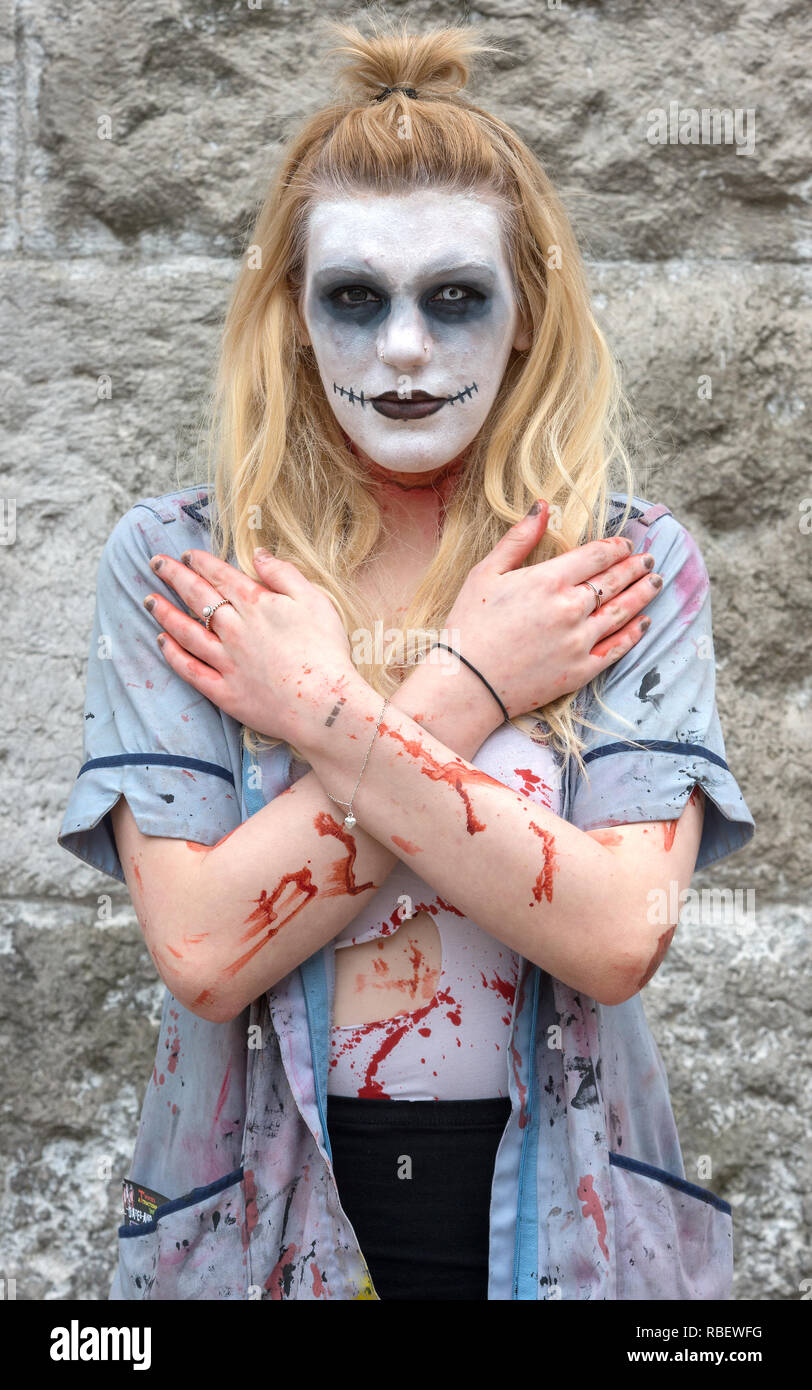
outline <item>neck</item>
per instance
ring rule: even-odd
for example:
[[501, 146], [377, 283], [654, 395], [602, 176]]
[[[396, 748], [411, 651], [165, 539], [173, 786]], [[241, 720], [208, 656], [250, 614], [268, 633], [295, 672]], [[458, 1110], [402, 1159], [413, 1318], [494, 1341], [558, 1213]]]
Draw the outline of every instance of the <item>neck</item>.
[[361, 463], [370, 482], [386, 488], [392, 488], [402, 491], [418, 491], [422, 489], [431, 489], [443, 495], [449, 490], [444, 484], [452, 484], [464, 467], [467, 456], [467, 449], [448, 462], [432, 469], [415, 472], [407, 472], [388, 469], [379, 465], [367, 455], [345, 434], [345, 440], [349, 449]]

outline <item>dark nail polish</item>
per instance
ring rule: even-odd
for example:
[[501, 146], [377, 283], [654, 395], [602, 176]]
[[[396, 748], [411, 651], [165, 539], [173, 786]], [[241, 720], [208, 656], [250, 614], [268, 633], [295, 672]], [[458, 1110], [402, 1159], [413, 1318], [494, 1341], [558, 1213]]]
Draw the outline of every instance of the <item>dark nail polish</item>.
[[527, 518], [538, 515], [541, 509], [541, 500], [536, 500], [534, 502], [526, 515]]
[[663, 579], [662, 575], [658, 574], [654, 574], [650, 576], [650, 581], [655, 588], [659, 589], [663, 583]]
[[181, 560], [186, 566], [191, 568], [191, 551], [186, 551], [181, 554]]
[[648, 617], [644, 617], [641, 621], [641, 627], [642, 631], [647, 631], [651, 625], [651, 619]]
[[654, 566], [655, 560], [653, 555], [649, 553], [645, 557], [643, 561], [644, 566], [647, 570], [651, 570]]
[[165, 634], [158, 634], [156, 641], [160, 648], [163, 648], [166, 638]]
[[149, 563], [152, 569], [157, 572], [161, 567], [163, 563], [162, 557], [156, 556], [151, 559]]
[[144, 606], [148, 611], [152, 612], [155, 605], [155, 601], [154, 597], [150, 596], [144, 599]]

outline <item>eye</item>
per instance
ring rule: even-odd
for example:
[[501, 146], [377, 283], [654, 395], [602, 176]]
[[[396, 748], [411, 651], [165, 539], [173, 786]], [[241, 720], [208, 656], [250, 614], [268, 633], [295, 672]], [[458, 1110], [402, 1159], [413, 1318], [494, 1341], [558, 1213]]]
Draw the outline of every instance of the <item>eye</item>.
[[[438, 293], [441, 301], [448, 302], [457, 302], [469, 296], [469, 292], [464, 287], [457, 285], [446, 285]], [[433, 296], [434, 300], [438, 296]]]
[[458, 312], [466, 310], [476, 304], [484, 302], [486, 296], [469, 286], [454, 284], [448, 284], [441, 287], [428, 301], [434, 308], [438, 308], [442, 311]]
[[329, 296], [331, 300], [345, 307], [351, 307], [361, 305], [366, 305], [380, 302], [380, 297], [366, 287], [359, 285], [350, 285], [338, 289]]

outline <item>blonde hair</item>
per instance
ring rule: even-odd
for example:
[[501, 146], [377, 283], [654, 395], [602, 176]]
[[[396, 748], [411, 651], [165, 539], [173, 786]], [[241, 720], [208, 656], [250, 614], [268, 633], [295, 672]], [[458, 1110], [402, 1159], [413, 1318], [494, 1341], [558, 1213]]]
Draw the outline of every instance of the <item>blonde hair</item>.
[[[626, 495], [625, 523], [635, 488], [620, 421], [629, 410], [613, 358], [592, 313], [582, 260], [565, 210], [538, 161], [507, 124], [460, 96], [475, 57], [500, 50], [482, 40], [479, 27], [454, 25], [416, 34], [393, 22], [375, 24], [370, 38], [346, 23], [329, 25], [343, 42], [331, 50], [346, 56], [339, 77], [345, 93], [308, 118], [289, 142], [249, 236], [249, 245], [231, 293], [210, 404], [209, 465], [213, 551], [256, 578], [251, 555], [258, 544], [290, 562], [332, 598], [348, 633], [373, 630], [376, 617], [355, 584], [354, 573], [373, 553], [383, 531], [379, 504], [326, 399], [312, 350], [303, 343], [294, 301], [302, 282], [309, 212], [314, 199], [364, 189], [388, 194], [426, 187], [478, 193], [496, 199], [519, 308], [532, 331], [532, 345], [526, 353], [512, 352], [488, 420], [466, 453], [466, 463], [447, 509], [439, 545], [402, 619], [401, 632], [439, 634], [466, 575], [539, 497], [547, 499], [555, 523], [523, 563], [535, 563], [607, 534], [612, 468], [622, 477]], [[549, 734], [553, 745], [582, 764], [575, 692], [510, 721], [538, 739]], [[357, 669], [379, 694], [391, 694], [399, 684], [397, 664], [355, 660]], [[244, 728], [245, 743], [253, 753], [281, 742]], [[416, 88], [416, 99], [398, 90], [379, 102], [380, 89], [398, 85]]]

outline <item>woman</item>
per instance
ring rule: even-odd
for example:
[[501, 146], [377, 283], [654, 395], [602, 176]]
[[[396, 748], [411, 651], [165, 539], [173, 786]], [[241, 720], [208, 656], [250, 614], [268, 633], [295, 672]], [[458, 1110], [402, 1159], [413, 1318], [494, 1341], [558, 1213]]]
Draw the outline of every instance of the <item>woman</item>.
[[[362, 33], [342, 25], [346, 97], [310, 118], [290, 145], [258, 218], [226, 319], [215, 408], [216, 484], [140, 501], [117, 523], [102, 553], [88, 681], [85, 758], [66, 810], [59, 843], [127, 885], [167, 997], [129, 1179], [113, 1298], [699, 1299], [730, 1294], [730, 1206], [686, 1179], [661, 1059], [646, 1025], [639, 992], [664, 959], [692, 873], [749, 841], [754, 824], [726, 762], [716, 706], [708, 574], [696, 544], [666, 506], [637, 496], [617, 428], [621, 399], [612, 360], [591, 314], [580, 258], [565, 214], [537, 161], [509, 128], [459, 95], [480, 44], [470, 28]], [[619, 466], [626, 492], [609, 487]]]

